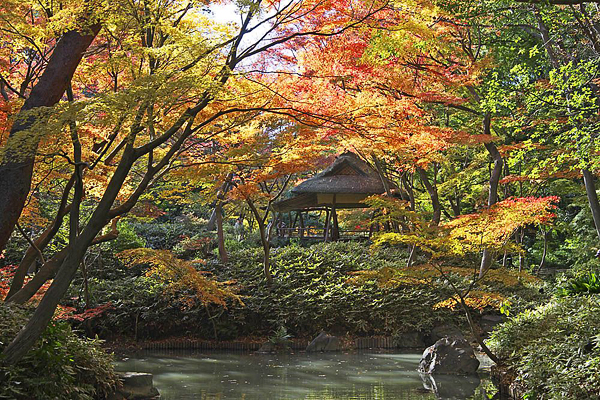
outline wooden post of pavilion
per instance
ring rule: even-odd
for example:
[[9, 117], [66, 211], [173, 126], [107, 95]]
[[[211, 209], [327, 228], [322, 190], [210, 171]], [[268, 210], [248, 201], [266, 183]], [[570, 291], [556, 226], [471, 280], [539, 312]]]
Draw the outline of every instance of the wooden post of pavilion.
[[297, 214], [299, 218], [300, 239], [303, 239], [304, 237], [305, 232], [304, 231], [305, 227], [304, 226], [304, 222], [302, 214], [302, 211], [298, 211]]
[[338, 220], [336, 210], [336, 194], [333, 194], [333, 199], [331, 211], [333, 223], [332, 232], [332, 240], [336, 241], [340, 239]]
[[331, 214], [329, 208], [326, 208], [326, 220], [324, 234], [324, 241], [327, 242], [330, 238], [331, 218]]

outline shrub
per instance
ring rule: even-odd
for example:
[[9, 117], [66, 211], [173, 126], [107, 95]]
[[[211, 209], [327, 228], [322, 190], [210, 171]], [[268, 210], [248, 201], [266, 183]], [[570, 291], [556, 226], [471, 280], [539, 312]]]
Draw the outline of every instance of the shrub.
[[531, 399], [545, 400], [550, 399], [600, 399], [600, 347], [598, 341], [600, 337], [600, 297], [593, 295], [557, 298], [533, 310], [523, 312], [508, 321], [492, 334], [490, 343], [491, 347], [507, 366], [515, 371], [518, 377], [516, 382], [523, 386]]
[[563, 296], [585, 294], [595, 294], [600, 293], [600, 276], [593, 272], [590, 271], [582, 274], [577, 274], [557, 287], [556, 294], [559, 296]]
[[120, 222], [118, 225], [118, 229], [119, 233], [116, 239], [108, 242], [106, 246], [110, 251], [112, 253], [117, 253], [121, 252], [125, 250], [138, 248], [145, 247], [146, 244], [144, 239], [137, 234], [132, 224], [127, 222]]
[[[54, 321], [48, 327], [37, 344], [18, 364], [10, 366], [0, 365], [0, 398], [32, 399], [92, 399], [105, 397], [117, 383], [117, 378], [113, 370], [112, 357], [101, 348], [97, 340], [83, 339], [76, 336], [67, 323]], [[27, 321], [29, 310], [12, 305], [1, 304], [0, 309], [0, 352], [5, 347]]]
[[[393, 335], [410, 331], [427, 331], [437, 324], [452, 322], [460, 325], [464, 323], [464, 312], [434, 306], [451, 297], [452, 289], [441, 280], [437, 271], [419, 267], [404, 268], [406, 253], [397, 249], [381, 249], [374, 251], [365, 243], [334, 242], [313, 244], [305, 247], [295, 243], [279, 248], [272, 248], [272, 273], [275, 280], [271, 286], [266, 285], [262, 272], [262, 248], [241, 248], [230, 252], [230, 262], [224, 265], [212, 259], [200, 268], [211, 273], [210, 278], [235, 284], [244, 305], [229, 299], [226, 304], [193, 304], [186, 299], [192, 299], [193, 293], [189, 288], [181, 287], [174, 291], [154, 276], [133, 276], [128, 272], [113, 280], [91, 279], [89, 285], [93, 304], [111, 304], [111, 310], [91, 322], [98, 333], [104, 337], [122, 334], [139, 338], [155, 338], [184, 334], [224, 340], [247, 336], [267, 336], [279, 326], [286, 326], [293, 335], [299, 337], [311, 336], [323, 329], [339, 334], [366, 335]], [[523, 277], [495, 269], [482, 289], [501, 294], [512, 304], [511, 311], [515, 313], [539, 300], [540, 294], [536, 286]], [[397, 271], [392, 283], [382, 283], [388, 275], [387, 271]], [[491, 311], [486, 303], [478, 302], [478, 312]], [[460, 272], [471, 274], [471, 269]]]
[[284, 325], [296, 336], [310, 336], [322, 329], [338, 333], [374, 335], [391, 334], [414, 330], [426, 330], [445, 320], [461, 321], [462, 315], [445, 310], [433, 310], [433, 306], [450, 293], [422, 285], [405, 284], [393, 287], [381, 287], [375, 279], [355, 284], [349, 282], [352, 272], [375, 269], [404, 263], [406, 255], [395, 250], [388, 250], [372, 253], [366, 244], [335, 242], [304, 247], [294, 244], [272, 250], [272, 271], [274, 282], [269, 288], [262, 277], [262, 250], [257, 248], [231, 252], [229, 265], [213, 264], [213, 273], [221, 279], [237, 280], [246, 307], [231, 306], [216, 323], [223, 329], [243, 335], [266, 334], [279, 325]]

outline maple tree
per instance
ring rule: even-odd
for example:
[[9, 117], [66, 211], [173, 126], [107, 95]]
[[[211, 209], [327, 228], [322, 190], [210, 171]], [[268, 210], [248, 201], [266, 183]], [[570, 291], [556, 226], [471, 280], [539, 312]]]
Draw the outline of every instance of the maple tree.
[[[495, 204], [498, 199], [498, 186], [504, 164], [491, 131], [492, 113], [480, 104], [482, 100], [478, 87], [481, 75], [490, 61], [481, 43], [474, 43], [470, 28], [432, 3], [425, 1], [403, 4], [383, 21], [339, 37], [327, 38], [298, 57], [298, 63], [303, 67], [300, 74], [283, 75], [282, 84], [302, 94], [299, 98], [290, 96], [286, 98], [300, 112], [308, 113], [320, 122], [325, 135], [337, 135], [349, 147], [374, 159], [380, 173], [401, 173], [406, 198], [410, 198], [414, 187], [409, 187], [407, 174], [416, 172], [430, 197], [433, 210], [432, 221], [437, 224], [441, 220], [442, 208], [436, 180], [426, 170], [431, 166], [436, 167], [441, 161], [445, 152], [457, 146], [483, 144], [493, 161], [494, 166], [489, 182], [487, 206]], [[480, 132], [470, 132], [465, 129], [441, 124], [432, 108], [435, 104], [482, 118]], [[492, 260], [488, 251], [484, 250], [481, 268], [482, 273], [490, 266]], [[383, 161], [392, 169], [387, 172], [379, 168]]]
[[[0, 88], [4, 107], [16, 106], [23, 100], [19, 113], [4, 124], [4, 130], [9, 131], [8, 137], [4, 138], [0, 166], [0, 250], [3, 250], [15, 226], [25, 204], [30, 188], [36, 151], [42, 136], [29, 132], [35, 123], [42, 123], [47, 119], [42, 107], [51, 107], [58, 103], [69, 86], [73, 75], [84, 54], [100, 30], [100, 26], [90, 4], [69, 2], [60, 6], [49, 4], [45, 7], [35, 2], [20, 2], [7, 1], [0, 9], [3, 24], [8, 28], [2, 30], [1, 42], [11, 43], [0, 56], [2, 69]], [[94, 11], [102, 12], [100, 7]]]
[[[36, 121], [28, 130], [43, 134], [45, 144], [39, 158], [47, 160], [48, 174], [66, 183], [53, 226], [59, 226], [64, 216], [69, 214], [69, 242], [64, 249], [46, 262], [38, 273], [41, 281], [55, 276], [28, 324], [4, 351], [5, 359], [8, 364], [18, 361], [40, 335], [67, 289], [88, 247], [102, 238], [101, 232], [109, 222], [130, 211], [146, 189], [170, 171], [195, 142], [208, 140], [222, 129], [213, 124], [222, 117], [269, 109], [270, 101], [265, 89], [246, 77], [243, 72], [251, 67], [253, 58], [282, 44], [303, 43], [312, 37], [337, 35], [364, 22], [386, 7], [386, 2], [374, 3], [356, 10], [342, 2], [320, 2], [302, 1], [240, 4], [241, 23], [237, 25], [221, 25], [214, 23], [201, 7], [182, 1], [171, 1], [166, 4], [162, 2], [126, 2], [114, 4], [99, 38], [103, 45], [89, 65], [73, 78], [72, 90], [67, 93], [69, 101], [57, 104], [48, 118]], [[83, 214], [83, 204], [94, 205]], [[101, 71], [101, 74], [85, 74], [89, 70]], [[16, 292], [9, 300], [18, 296], [22, 288]]]
[[211, 303], [226, 306], [226, 300], [231, 299], [243, 304], [241, 299], [227, 283], [214, 281], [205, 276], [197, 268], [195, 264], [202, 264], [202, 259], [194, 262], [185, 261], [177, 258], [169, 250], [157, 250], [142, 248], [123, 251], [118, 256], [130, 266], [148, 265], [152, 267], [146, 272], [146, 276], [155, 276], [167, 283], [167, 291], [176, 294], [183, 292], [192, 292], [194, 296], [181, 296], [183, 304], [188, 308], [198, 302], [205, 306]]
[[[324, 0], [201, 2], [178, 0], [92, 1], [62, 3], [9, 0], [0, 5], [0, 41], [7, 44], [0, 51], [0, 250], [11, 235], [26, 246], [18, 266], [1, 271], [0, 294], [10, 303], [32, 302], [38, 307], [25, 328], [4, 351], [6, 363], [18, 363], [52, 318], [87, 319], [108, 310], [108, 303], [79, 313], [59, 305], [79, 268], [85, 274], [84, 258], [90, 247], [116, 239], [128, 213], [157, 217], [168, 215], [147, 192], [157, 185], [164, 185], [156, 196], [186, 201], [187, 190], [202, 192], [202, 202], [213, 210], [208, 230], [215, 226], [221, 265], [229, 265], [224, 226], [234, 212], [251, 214], [258, 227], [265, 283], [272, 284], [271, 241], [279, 217], [271, 207], [303, 175], [345, 149], [357, 153], [380, 174], [386, 194], [366, 201], [380, 213], [372, 221], [388, 229], [373, 236], [374, 247], [396, 246], [408, 249], [406, 266], [354, 273], [349, 282], [375, 278], [383, 287], [400, 284], [431, 285], [441, 278], [455, 293], [434, 306], [463, 309], [477, 338], [470, 310], [501, 309], [507, 298], [484, 285], [496, 279], [514, 282], [537, 279], [525, 272], [524, 254], [544, 242], [538, 273], [547, 257], [550, 232], [556, 242], [584, 247], [561, 232], [584, 193], [599, 238], [600, 214], [595, 182], [598, 171], [598, 9], [595, 1], [436, 1]], [[201, 270], [205, 261], [178, 259], [170, 249], [135, 249], [119, 253], [121, 263], [152, 266], [146, 271], [188, 307], [241, 300], [227, 284], [210, 279]], [[236, 6], [240, 23], [217, 23], [211, 9], [227, 4]], [[185, 234], [184, 250], [202, 250], [209, 258], [212, 232], [195, 239]], [[519, 270], [510, 268], [514, 254], [519, 256]], [[549, 226], [558, 213], [560, 229]], [[492, 265], [502, 258], [502, 269]]]
[[[526, 152], [538, 151], [539, 163], [529, 163], [532, 177], [559, 178], [578, 167], [583, 175], [590, 208], [596, 225], [600, 214], [593, 176], [597, 106], [592, 82], [597, 70], [597, 38], [593, 31], [595, 6], [582, 3], [578, 9], [572, 6], [517, 4], [510, 2], [399, 2], [397, 9], [386, 14], [386, 18], [343, 36], [327, 38], [299, 53], [293, 60], [300, 67], [292, 73], [281, 69], [281, 86], [294, 88], [282, 101], [292, 106], [307, 121], [320, 124], [323, 136], [339, 138], [345, 146], [376, 160], [380, 173], [400, 178], [402, 196], [415, 206], [413, 176], [415, 172], [429, 196], [433, 223], [439, 223], [443, 214], [450, 218], [443, 205], [444, 200], [449, 203], [455, 216], [461, 213], [461, 201], [455, 186], [452, 200], [446, 188], [443, 199], [438, 186], [451, 186], [439, 178], [454, 178], [443, 169], [452, 168], [447, 156], [466, 154], [465, 147], [483, 146], [491, 162], [485, 199], [478, 199], [488, 207], [511, 195], [511, 181], [501, 177], [514, 175], [514, 168], [524, 169], [521, 159]], [[483, 249], [480, 270], [482, 276], [494, 261], [490, 250]], [[552, 157], [542, 159], [536, 142], [546, 145], [550, 142], [555, 150]], [[564, 43], [551, 39], [549, 29], [575, 39]], [[512, 145], [514, 151], [504, 151]]]
[[[497, 203], [481, 212], [460, 216], [439, 226], [428, 225], [419, 214], [409, 209], [406, 202], [382, 197], [372, 197], [366, 200], [372, 206], [385, 207], [391, 210], [383, 218], [389, 220], [405, 221], [407, 216], [411, 224], [403, 224], [407, 229], [403, 232], [387, 232], [377, 233], [373, 240], [373, 246], [394, 245], [407, 243], [416, 245], [429, 255], [429, 265], [418, 269], [407, 268], [409, 274], [400, 269], [400, 275], [394, 271], [379, 271], [375, 273], [385, 286], [407, 278], [418, 283], [431, 276], [432, 270], [453, 288], [454, 295], [445, 301], [439, 303], [434, 307], [445, 307], [454, 308], [459, 304], [466, 316], [473, 334], [484, 351], [494, 362], [499, 363], [498, 359], [487, 347], [480, 335], [469, 310], [473, 308], [481, 310], [488, 305], [500, 309], [506, 299], [496, 293], [492, 293], [477, 288], [485, 279], [489, 269], [482, 274], [472, 267], [452, 267], [452, 259], [461, 259], [470, 254], [479, 254], [484, 248], [492, 254], [501, 252], [511, 247], [518, 249], [518, 243], [511, 242], [514, 232], [518, 229], [528, 225], [548, 224], [552, 222], [558, 198], [550, 196], [543, 198], [511, 198]], [[472, 278], [466, 285], [456, 281], [452, 276], [456, 274]]]
[[[185, 162], [174, 176], [185, 181], [195, 181], [209, 188], [213, 186], [212, 193], [216, 193], [215, 213], [220, 216], [225, 202], [245, 204], [257, 223], [264, 255], [263, 260], [263, 272], [268, 284], [272, 282], [270, 270], [270, 244], [274, 228], [278, 221], [278, 216], [273, 216], [271, 205], [280, 198], [298, 173], [313, 170], [330, 146], [316, 136], [313, 129], [292, 124], [289, 120], [267, 114], [256, 114], [248, 121], [234, 128], [235, 134], [227, 131], [212, 137], [210, 145], [212, 150], [200, 163]], [[222, 260], [225, 253], [221, 226], [219, 230], [219, 250]], [[215, 180], [215, 174], [221, 178]], [[218, 225], [222, 225], [222, 221], [217, 221]]]

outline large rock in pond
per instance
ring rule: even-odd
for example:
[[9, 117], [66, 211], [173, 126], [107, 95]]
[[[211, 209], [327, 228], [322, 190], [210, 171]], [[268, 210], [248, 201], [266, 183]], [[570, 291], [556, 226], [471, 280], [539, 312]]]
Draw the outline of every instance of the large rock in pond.
[[334, 336], [329, 335], [322, 331], [317, 337], [310, 342], [306, 349], [306, 352], [317, 352], [321, 351], [325, 352], [334, 351], [341, 351], [341, 342], [339, 338]]
[[114, 400], [120, 400], [124, 399], [131, 400], [139, 400], [160, 399], [160, 395], [157, 389], [153, 385], [153, 375], [149, 373], [129, 372], [119, 372], [118, 376], [121, 382], [121, 385], [114, 394], [110, 395], [107, 399]]
[[425, 349], [419, 364], [419, 372], [430, 374], [450, 374], [467, 375], [476, 373], [480, 363], [476, 357], [472, 348], [466, 339], [459, 337], [451, 337], [438, 340], [435, 344]]

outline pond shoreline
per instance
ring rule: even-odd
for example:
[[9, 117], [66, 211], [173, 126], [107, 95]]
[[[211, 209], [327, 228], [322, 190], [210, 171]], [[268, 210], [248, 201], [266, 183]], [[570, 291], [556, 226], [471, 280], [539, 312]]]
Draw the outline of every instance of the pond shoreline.
[[[251, 352], [258, 351], [262, 344], [268, 341], [269, 337], [249, 337], [231, 341], [202, 339], [183, 336], [185, 337], [171, 337], [159, 340], [136, 340], [122, 337], [105, 341], [103, 347], [108, 351], [117, 354], [128, 354], [139, 351], [184, 350], [245, 351]], [[399, 346], [394, 338], [390, 336], [356, 337], [350, 336], [340, 337], [343, 351], [362, 350], [410, 350], [416, 352], [422, 351], [428, 346]], [[305, 350], [312, 338], [294, 338], [289, 340], [289, 349], [296, 351]]]

